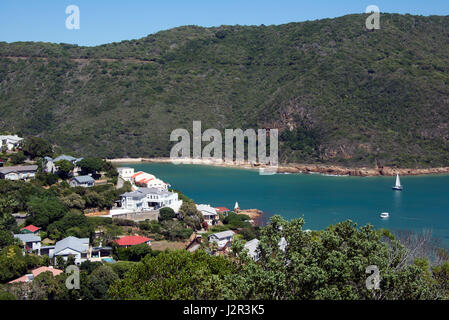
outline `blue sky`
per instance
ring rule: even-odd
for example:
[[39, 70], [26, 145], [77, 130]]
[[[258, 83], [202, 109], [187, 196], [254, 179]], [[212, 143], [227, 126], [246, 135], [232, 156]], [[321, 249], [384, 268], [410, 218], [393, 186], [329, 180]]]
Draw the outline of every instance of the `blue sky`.
[[[140, 38], [158, 31], [184, 25], [214, 26], [239, 24], [244, 25], [268, 25], [336, 17], [351, 13], [363, 13], [368, 5], [377, 5], [382, 12], [407, 13], [421, 15], [449, 15], [449, 0], [391, 0], [387, 1], [371, 0], [366, 1], [354, 0], [237, 0], [130, 0], [22, 0], [1, 0], [0, 5], [0, 41], [36, 41], [73, 43], [81, 45], [95, 45], [117, 41]], [[77, 5], [80, 10], [80, 30], [69, 30], [64, 26], [67, 15], [64, 11], [68, 5]]]

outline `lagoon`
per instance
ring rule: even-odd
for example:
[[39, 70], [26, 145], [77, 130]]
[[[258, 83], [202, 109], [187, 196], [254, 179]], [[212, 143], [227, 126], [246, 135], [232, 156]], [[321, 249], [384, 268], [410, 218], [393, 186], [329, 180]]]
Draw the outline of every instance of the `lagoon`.
[[[387, 228], [391, 230], [408, 230], [421, 231], [425, 229], [432, 230], [433, 235], [441, 240], [445, 247], [449, 247], [449, 175], [403, 176], [401, 180], [405, 191], [392, 191], [395, 177], [369, 177], [327, 176], [316, 174], [290, 174], [260, 175], [256, 170], [199, 165], [178, 165], [162, 163], [121, 164], [121, 165], [152, 173], [193, 199], [197, 203], [202, 203], [233, 208], [236, 200], [242, 209], [256, 208], [264, 211], [264, 220], [277, 213], [287, 219], [305, 217], [305, 229], [323, 229], [332, 224], [349, 219], [361, 225], [370, 223], [377, 228]], [[390, 218], [383, 220], [379, 217], [381, 212], [390, 212]]]

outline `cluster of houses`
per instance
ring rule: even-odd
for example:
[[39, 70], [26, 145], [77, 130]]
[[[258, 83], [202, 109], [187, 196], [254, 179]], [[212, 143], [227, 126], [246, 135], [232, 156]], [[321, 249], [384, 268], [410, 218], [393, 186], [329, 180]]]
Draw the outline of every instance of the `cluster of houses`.
[[133, 168], [125, 167], [121, 167], [117, 169], [120, 179], [130, 182], [132, 187], [132, 191], [124, 193], [120, 195], [120, 206], [110, 210], [108, 216], [111, 217], [120, 217], [125, 215], [129, 215], [146, 212], [155, 212], [160, 209], [166, 207], [172, 208], [177, 214], [182, 204], [182, 200], [179, 199], [177, 193], [168, 191], [169, 184], [157, 178], [153, 175], [142, 171], [136, 173]]
[[[210, 252], [210, 248], [206, 250], [211, 254], [224, 254], [228, 252], [231, 247], [235, 232], [231, 230], [227, 230], [225, 231], [219, 232], [209, 235], [208, 239], [210, 244], [213, 244], [217, 247], [216, 252]], [[247, 241], [244, 245], [244, 250], [247, 250], [247, 254], [256, 261], [258, 261], [260, 257], [259, 244], [259, 239], [252, 239], [254, 240]], [[202, 235], [194, 235], [192, 240], [189, 243], [186, 248], [187, 251], [193, 252], [201, 248], [202, 242]], [[285, 245], [281, 240], [283, 248], [280, 246], [281, 249], [285, 250]]]
[[154, 175], [141, 171], [135, 173], [134, 168], [126, 167], [121, 167], [117, 169], [119, 176], [125, 181], [129, 181], [133, 186], [138, 187], [150, 188], [154, 188], [162, 190], [168, 190], [169, 184], [155, 177]]
[[[15, 180], [28, 180], [34, 178], [36, 174], [38, 167], [37, 165], [13, 166], [3, 167], [3, 162], [2, 160], [0, 171], [0, 179]], [[16, 135], [0, 135], [0, 150], [4, 150], [11, 151], [19, 148], [21, 144], [24, 139]]]
[[[75, 187], [79, 186], [84, 187], [91, 187], [95, 185], [95, 181], [93, 177], [89, 175], [80, 175], [81, 168], [76, 164], [84, 158], [76, 158], [71, 156], [65, 155], [61, 155], [53, 159], [50, 157], [44, 157], [43, 166], [42, 171], [48, 173], [56, 173], [58, 170], [56, 163], [59, 161], [64, 160], [74, 163], [75, 167], [72, 173], [72, 176], [69, 181], [70, 186]], [[38, 169], [38, 165], [22, 165], [20, 166], [9, 166], [0, 168], [0, 179], [15, 180], [22, 180], [27, 181], [27, 180], [35, 178]], [[11, 146], [11, 142], [4, 142], [11, 140], [6, 140], [1, 143], [10, 143], [5, 145]], [[1, 138], [6, 136], [0, 136]]]
[[47, 173], [56, 173], [58, 170], [57, 166], [57, 162], [64, 160], [70, 162], [75, 166], [72, 172], [72, 176], [69, 180], [70, 186], [75, 187], [91, 187], [95, 185], [95, 179], [90, 175], [80, 175], [81, 169], [77, 164], [84, 158], [77, 158], [67, 155], [63, 154], [53, 159], [50, 157], [45, 157], [43, 165], [43, 171]]
[[[14, 234], [14, 238], [19, 239], [22, 244], [25, 251], [29, 253], [35, 253], [40, 256], [43, 255], [48, 255], [55, 263], [58, 256], [62, 257], [67, 262], [69, 255], [75, 258], [75, 264], [78, 265], [87, 260], [96, 261], [100, 261], [106, 258], [111, 258], [112, 247], [103, 246], [95, 247], [90, 244], [90, 238], [79, 238], [72, 236], [67, 237], [57, 242], [53, 245], [49, 245], [45, 246], [41, 244], [41, 238], [39, 234], [40, 228], [30, 225], [21, 229], [19, 234]], [[139, 236], [125, 236], [113, 241], [120, 247], [127, 247], [144, 243], [151, 246], [150, 238]]]
[[22, 180], [26, 181], [35, 177], [38, 167], [37, 165], [27, 165], [25, 166], [13, 166], [1, 167], [0, 170], [0, 178], [2, 179], [13, 180], [13, 181]]
[[[57, 257], [61, 257], [66, 262], [70, 256], [74, 258], [75, 264], [78, 265], [85, 261], [100, 261], [113, 262], [112, 254], [112, 247], [103, 246], [95, 247], [90, 244], [89, 238], [79, 238], [70, 236], [56, 242], [54, 245], [46, 246], [41, 245], [41, 238], [39, 235], [40, 228], [30, 225], [21, 229], [19, 234], [13, 236], [21, 241], [25, 251], [29, 253], [34, 253], [40, 256], [47, 255], [55, 265]], [[141, 244], [151, 245], [150, 239], [142, 236], [125, 236], [113, 241], [120, 247], [128, 248], [128, 247]], [[9, 282], [10, 283], [30, 282], [40, 273], [49, 271], [55, 276], [63, 272], [52, 267], [41, 267], [31, 271], [31, 273]]]

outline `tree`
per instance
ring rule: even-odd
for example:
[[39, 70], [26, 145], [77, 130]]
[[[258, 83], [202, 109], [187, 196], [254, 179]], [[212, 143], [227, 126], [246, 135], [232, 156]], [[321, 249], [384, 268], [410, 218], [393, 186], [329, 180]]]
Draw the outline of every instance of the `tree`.
[[82, 262], [80, 266], [80, 269], [86, 271], [86, 272], [88, 275], [90, 274], [96, 269], [102, 266], [103, 265], [101, 262], [97, 261], [93, 262], [89, 260], [85, 260], [87, 261]]
[[164, 207], [159, 210], [159, 219], [160, 221], [171, 220], [176, 217], [176, 214], [173, 209], [168, 207]]
[[17, 299], [12, 293], [2, 290], [0, 290], [0, 301], [3, 300], [15, 300]]
[[89, 223], [88, 218], [84, 215], [75, 211], [71, 211], [66, 214], [60, 219], [54, 222], [48, 226], [48, 233], [50, 238], [57, 240], [69, 236], [73, 236], [81, 238], [89, 237], [93, 230], [93, 226]]
[[161, 234], [165, 236], [167, 239], [171, 241], [182, 240], [188, 239], [193, 232], [194, 231], [190, 228], [186, 228], [185, 224], [179, 221], [168, 220], [166, 221], [161, 222]]
[[[268, 226], [261, 228], [259, 245], [260, 257], [257, 263], [241, 254], [242, 247], [237, 240], [233, 246], [233, 253], [241, 260], [239, 270], [228, 279], [228, 286], [224, 298], [229, 299], [393, 299], [429, 299], [435, 297], [435, 291], [429, 286], [425, 276], [419, 266], [402, 264], [403, 259], [407, 254], [405, 248], [396, 240], [383, 240], [383, 233], [376, 230], [370, 225], [359, 228], [350, 220], [331, 226], [320, 232], [306, 232], [302, 230], [304, 219], [294, 219], [289, 222], [278, 216], [273, 216]], [[381, 274], [380, 290], [369, 290], [366, 286], [366, 268], [372, 265], [378, 266]], [[280, 243], [287, 244], [282, 247]]]
[[64, 275], [53, 276], [51, 272], [47, 271], [40, 274], [31, 282], [31, 288], [29, 298], [33, 300], [57, 300], [62, 299], [68, 295], [68, 290], [65, 285]]
[[20, 151], [11, 155], [11, 161], [12, 163], [18, 165], [16, 164], [21, 164], [25, 162], [26, 158], [26, 157], [22, 151]]
[[47, 141], [42, 138], [36, 137], [31, 137], [26, 139], [25, 140], [23, 146], [23, 152], [27, 155], [32, 159], [35, 159], [36, 157], [40, 157], [42, 158], [46, 156], [52, 156], [53, 150], [52, 145]]
[[61, 198], [61, 202], [65, 204], [68, 208], [78, 209], [81, 210], [85, 209], [86, 202], [81, 195], [80, 195], [76, 193], [73, 193]]
[[110, 266], [105, 265], [95, 269], [88, 277], [88, 288], [92, 295], [96, 299], [108, 299], [107, 292], [111, 284], [120, 279], [115, 272]]
[[234, 272], [235, 268], [233, 262], [221, 256], [210, 256], [201, 249], [193, 253], [182, 250], [164, 252], [154, 257], [148, 255], [140, 262], [133, 267], [131, 272], [126, 273], [123, 279], [115, 281], [109, 289], [108, 294], [113, 299], [141, 299], [164, 300], [190, 300], [213, 299], [219, 297], [225, 276], [228, 276]]
[[246, 228], [251, 228], [251, 223], [247, 222], [251, 219], [248, 215], [242, 214], [237, 214], [233, 212], [230, 212], [223, 220], [223, 224], [228, 225], [231, 229]]
[[55, 185], [53, 184], [57, 183], [59, 178], [57, 174], [49, 173], [38, 173], [36, 176], [37, 179], [43, 183], [43, 185], [48, 186]]
[[102, 159], [96, 158], [85, 158], [77, 163], [77, 164], [82, 170], [83, 174], [95, 174], [103, 169], [104, 165], [104, 161]]
[[65, 160], [60, 160], [55, 163], [55, 165], [57, 168], [58, 175], [59, 175], [61, 179], [67, 179], [70, 175], [70, 174], [75, 167], [73, 163], [69, 161]]
[[437, 288], [440, 293], [441, 297], [444, 299], [449, 299], [449, 261], [447, 261], [442, 264], [434, 267], [432, 269], [433, 278], [435, 279], [436, 285]]
[[57, 256], [56, 257], [56, 263], [55, 263], [58, 268], [65, 268], [65, 265], [66, 263], [63, 257], [59, 255]]
[[33, 196], [27, 204], [28, 210], [30, 212], [30, 216], [27, 219], [27, 223], [36, 225], [45, 229], [48, 225], [57, 220], [63, 217], [65, 213], [67, 213], [68, 209], [60, 200], [55, 197], [48, 197], [40, 198], [42, 197]]
[[180, 220], [183, 220], [187, 225], [195, 230], [200, 230], [201, 228], [201, 224], [204, 220], [202, 213], [198, 210], [197, 211], [196, 205], [192, 202], [183, 202], [179, 211], [179, 216]]
[[0, 252], [0, 283], [4, 283], [19, 277], [26, 273], [26, 271], [35, 267], [41, 264], [41, 260], [39, 257], [33, 256], [27, 254], [24, 256], [21, 249], [15, 245], [8, 245], [10, 246], [3, 247]]
[[0, 229], [0, 248], [11, 245], [16, 244], [16, 241], [11, 232], [4, 230]]

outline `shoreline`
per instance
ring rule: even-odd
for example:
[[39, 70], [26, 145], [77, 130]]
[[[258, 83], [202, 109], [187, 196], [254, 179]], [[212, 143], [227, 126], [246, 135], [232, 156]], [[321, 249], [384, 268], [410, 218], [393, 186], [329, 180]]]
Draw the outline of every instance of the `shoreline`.
[[[375, 176], [394, 176], [397, 174], [404, 176], [410, 176], [436, 174], [445, 174], [449, 173], [449, 167], [412, 169], [408, 168], [403, 168], [381, 167], [377, 168], [359, 167], [344, 167], [336, 165], [308, 164], [288, 163], [290, 164], [280, 164], [277, 168], [277, 173], [285, 174], [294, 173], [311, 174], [315, 173], [332, 176], [358, 176], [362, 177]], [[272, 169], [272, 167], [255, 163], [250, 163], [246, 162], [240, 163], [219, 161], [215, 159], [194, 159], [188, 158], [175, 161], [179, 164], [188, 164], [207, 165], [232, 168], [253, 169]], [[169, 158], [159, 157], [157, 158], [124, 158], [104, 159], [114, 164], [135, 163], [175, 163]]]

